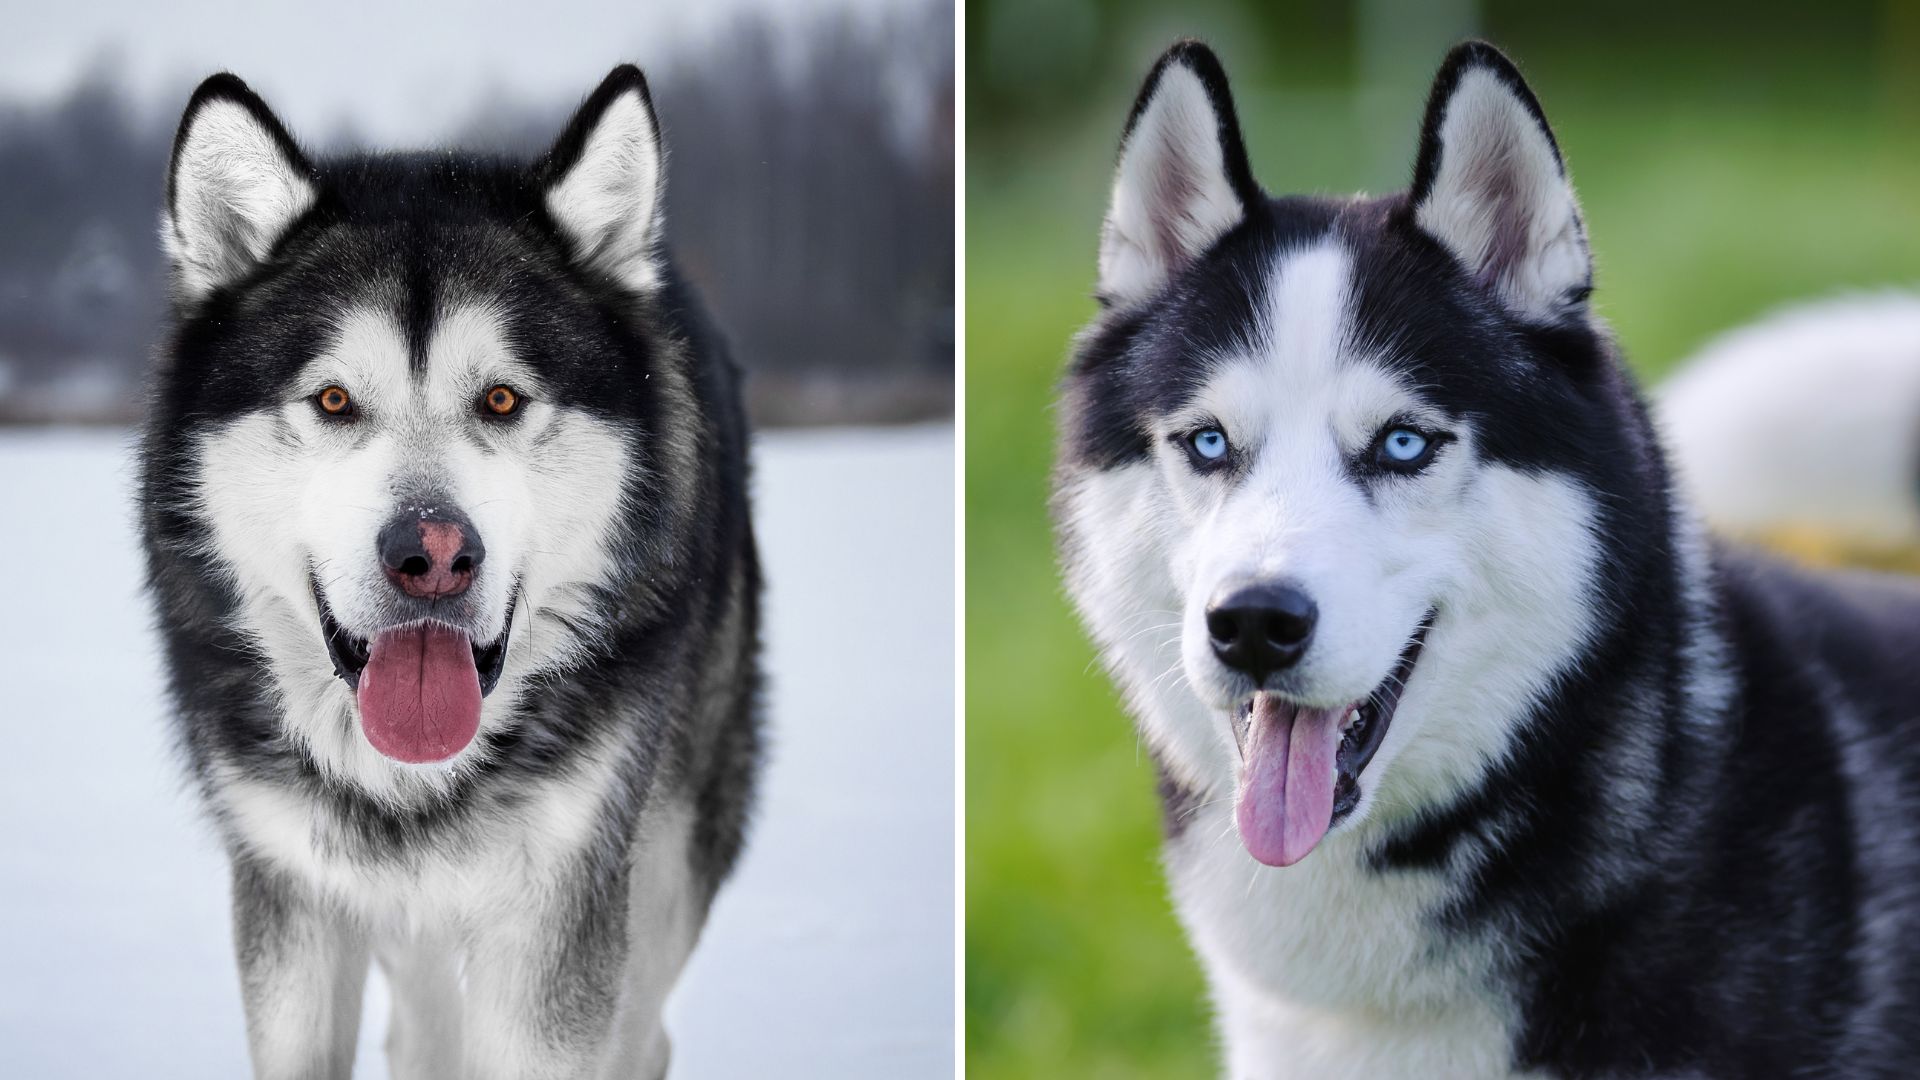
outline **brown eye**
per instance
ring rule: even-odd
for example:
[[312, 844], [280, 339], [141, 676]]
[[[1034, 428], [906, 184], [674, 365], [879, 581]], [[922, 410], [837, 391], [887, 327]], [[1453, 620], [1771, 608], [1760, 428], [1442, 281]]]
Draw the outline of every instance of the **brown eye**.
[[351, 415], [353, 404], [348, 392], [338, 386], [329, 386], [320, 392], [315, 399], [322, 411], [331, 416], [340, 416]]
[[498, 416], [506, 416], [512, 414], [519, 406], [520, 400], [515, 391], [504, 385], [497, 385], [488, 390], [483, 400], [486, 411]]

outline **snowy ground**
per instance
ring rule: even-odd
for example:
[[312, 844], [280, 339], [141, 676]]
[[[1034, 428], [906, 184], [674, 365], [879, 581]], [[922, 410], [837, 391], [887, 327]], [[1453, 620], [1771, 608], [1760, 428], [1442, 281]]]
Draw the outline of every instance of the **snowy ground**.
[[[674, 1077], [935, 1077], [951, 1075], [953, 1047], [953, 563], [952, 430], [947, 428], [768, 435], [758, 447], [758, 525], [769, 581], [772, 759], [750, 852], [717, 906], [668, 1012], [676, 1049]], [[247, 1071], [240, 1006], [229, 948], [225, 862], [187, 794], [170, 755], [126, 495], [130, 473], [121, 433], [0, 431], [0, 734], [0, 1032], [0, 1077], [244, 1077]], [[369, 989], [357, 1076], [382, 1077], [386, 995], [377, 978]]]

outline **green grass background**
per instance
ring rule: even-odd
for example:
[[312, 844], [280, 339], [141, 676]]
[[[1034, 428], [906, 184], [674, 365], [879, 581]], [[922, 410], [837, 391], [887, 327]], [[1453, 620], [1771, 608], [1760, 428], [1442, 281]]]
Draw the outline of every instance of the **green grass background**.
[[[1089, 315], [1095, 243], [1115, 141], [1138, 78], [1162, 45], [1181, 33], [1213, 39], [1232, 74], [1256, 174], [1270, 191], [1381, 191], [1404, 186], [1424, 87], [1443, 45], [1388, 87], [1363, 82], [1355, 55], [1364, 13], [1319, 5], [1199, 5], [1176, 16], [1145, 4], [1017, 5], [989, 0], [968, 7], [969, 89], [966, 204], [967, 700], [966, 1048], [972, 1077], [1205, 1076], [1214, 1066], [1202, 980], [1169, 909], [1156, 858], [1159, 819], [1151, 769], [1058, 588], [1045, 510], [1054, 388], [1072, 333]], [[1577, 181], [1598, 265], [1596, 302], [1643, 377], [1653, 380], [1710, 336], [1784, 301], [1920, 281], [1920, 25], [1904, 3], [1829, 3], [1817, 12], [1751, 3], [1720, 10], [1651, 3], [1596, 8], [1458, 4], [1456, 26], [1421, 31], [1440, 40], [1474, 30], [1511, 49], [1545, 105]]]

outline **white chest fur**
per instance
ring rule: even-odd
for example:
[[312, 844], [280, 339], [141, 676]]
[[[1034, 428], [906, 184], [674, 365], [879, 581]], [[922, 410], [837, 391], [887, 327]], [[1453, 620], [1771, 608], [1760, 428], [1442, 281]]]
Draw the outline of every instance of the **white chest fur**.
[[529, 787], [512, 813], [480, 808], [451, 834], [390, 857], [370, 857], [361, 838], [327, 806], [294, 789], [233, 774], [217, 789], [225, 820], [248, 850], [301, 881], [368, 925], [406, 932], [435, 928], [456, 929], [467, 920], [484, 920], [524, 906], [528, 890], [541, 890], [567, 870], [602, 817], [613, 764], [602, 755], [588, 770], [593, 775]]
[[1303, 862], [1282, 870], [1261, 865], [1247, 855], [1234, 832], [1231, 805], [1221, 800], [1197, 813], [1179, 838], [1167, 846], [1166, 862], [1177, 908], [1204, 966], [1214, 995], [1229, 1075], [1239, 1080], [1286, 1078], [1512, 1078], [1510, 1005], [1491, 989], [1492, 949], [1472, 940], [1440, 936], [1431, 927], [1430, 915], [1444, 899], [1446, 885], [1439, 873], [1370, 869], [1361, 862], [1368, 831], [1334, 833]]

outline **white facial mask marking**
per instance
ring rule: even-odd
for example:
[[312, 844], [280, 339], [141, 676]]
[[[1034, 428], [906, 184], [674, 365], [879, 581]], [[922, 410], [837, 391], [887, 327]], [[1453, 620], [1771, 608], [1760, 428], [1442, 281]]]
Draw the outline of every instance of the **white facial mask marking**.
[[[431, 338], [424, 378], [411, 371], [402, 328], [382, 307], [360, 307], [343, 315], [333, 342], [289, 386], [290, 401], [228, 423], [202, 439], [196, 499], [210, 526], [213, 550], [241, 588], [244, 628], [267, 654], [286, 708], [289, 730], [308, 741], [321, 765], [378, 792], [440, 785], [449, 769], [399, 767], [370, 748], [357, 730], [352, 693], [333, 673], [309, 587], [310, 569], [340, 624], [365, 637], [382, 628], [383, 601], [392, 588], [378, 562], [375, 538], [412, 490], [424, 489], [467, 514], [486, 547], [487, 558], [469, 593], [481, 615], [476, 640], [498, 637], [515, 587], [520, 595], [503, 680], [482, 706], [482, 732], [504, 720], [528, 674], [562, 663], [582, 646], [572, 625], [589, 617], [590, 587], [602, 580], [631, 458], [626, 434], [609, 423], [543, 401], [533, 373], [511, 355], [499, 313], [483, 303], [449, 309]], [[497, 382], [517, 387], [527, 401], [514, 421], [482, 419], [476, 403]], [[354, 397], [357, 419], [344, 423], [325, 419], [307, 396], [330, 384], [345, 387]]]
[[[1217, 422], [1233, 443], [1239, 472], [1201, 476], [1171, 438], [1156, 439], [1153, 461], [1069, 480], [1065, 524], [1079, 551], [1070, 563], [1070, 585], [1151, 739], [1177, 777], [1204, 793], [1231, 791], [1238, 763], [1227, 712], [1246, 691], [1213, 656], [1205, 622], [1206, 603], [1228, 582], [1287, 579], [1309, 592], [1321, 612], [1314, 638], [1288, 689], [1319, 705], [1366, 697], [1394, 668], [1404, 644], [1431, 606], [1443, 612], [1383, 743], [1364, 775], [1358, 821], [1383, 789], [1399, 800], [1436, 798], [1472, 781], [1500, 753], [1531, 700], [1574, 655], [1588, 628], [1587, 600], [1596, 554], [1591, 497], [1569, 478], [1526, 473], [1478, 460], [1473, 430], [1438, 415], [1388, 368], [1360, 354], [1352, 338], [1350, 255], [1331, 240], [1280, 260], [1247, 352], [1213, 358], [1217, 369], [1187, 410], [1167, 420], [1165, 435]], [[1353, 467], [1382, 427], [1406, 415], [1431, 420], [1456, 436], [1418, 475], [1383, 477], [1364, 488]], [[1388, 779], [1404, 752], [1404, 783]]]

